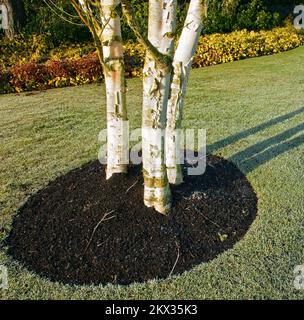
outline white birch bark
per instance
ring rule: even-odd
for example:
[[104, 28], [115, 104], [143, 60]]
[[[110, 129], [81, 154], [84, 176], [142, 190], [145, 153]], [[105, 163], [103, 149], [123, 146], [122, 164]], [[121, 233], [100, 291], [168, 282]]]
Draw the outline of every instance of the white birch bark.
[[120, 0], [101, 0], [101, 16], [102, 21], [105, 26], [101, 36], [102, 38], [102, 45], [103, 51], [105, 83], [106, 87], [107, 107], [107, 163], [106, 176], [108, 180], [114, 173], [123, 173], [127, 172], [128, 154], [128, 137], [126, 99], [126, 87], [123, 56], [123, 46], [122, 42], [120, 18], [113, 10], [120, 2]]
[[[144, 190], [144, 202], [146, 206], [155, 208], [155, 210], [161, 213], [165, 213], [171, 208], [171, 195], [166, 172], [165, 159], [165, 149], [164, 136], [166, 125], [166, 112], [170, 86], [171, 75], [168, 68], [160, 67], [149, 53], [147, 53], [143, 74], [143, 115], [142, 134], [143, 156], [143, 168], [145, 185]], [[175, 24], [176, 0], [149, 0], [149, 11], [148, 38], [152, 45], [158, 49], [163, 54], [172, 55]]]
[[170, 99], [168, 103], [167, 112], [166, 143], [166, 158], [167, 174], [169, 182], [173, 184], [179, 184], [183, 182], [183, 175], [180, 163], [180, 155], [183, 150], [180, 150], [181, 146], [181, 125], [184, 102], [188, 78], [192, 63], [193, 57], [195, 53], [202, 28], [202, 21], [204, 6], [202, 0], [191, 0], [184, 26], [175, 54], [174, 53], [173, 68], [174, 68]]

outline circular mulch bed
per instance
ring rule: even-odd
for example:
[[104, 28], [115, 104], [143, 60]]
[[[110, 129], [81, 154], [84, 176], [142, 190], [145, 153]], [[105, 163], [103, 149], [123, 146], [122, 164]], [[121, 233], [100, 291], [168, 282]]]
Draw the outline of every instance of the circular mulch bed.
[[97, 161], [91, 162], [78, 169], [74, 170], [50, 183], [47, 187], [31, 197], [19, 211], [15, 218], [12, 230], [7, 240], [9, 254], [29, 269], [54, 281], [73, 284], [98, 284], [102, 283], [129, 284], [133, 282], [142, 282], [155, 278], [165, 278], [170, 275], [180, 273], [202, 262], [209, 261], [225, 250], [231, 247], [242, 238], [255, 218], [257, 210], [257, 197], [251, 186], [243, 174], [231, 163], [219, 157], [208, 156], [206, 173], [201, 176], [187, 176], [183, 185], [172, 188], [174, 207], [168, 216], [161, 215], [143, 205], [143, 183], [140, 166], [131, 166], [128, 175], [118, 175], [106, 182], [103, 166]]

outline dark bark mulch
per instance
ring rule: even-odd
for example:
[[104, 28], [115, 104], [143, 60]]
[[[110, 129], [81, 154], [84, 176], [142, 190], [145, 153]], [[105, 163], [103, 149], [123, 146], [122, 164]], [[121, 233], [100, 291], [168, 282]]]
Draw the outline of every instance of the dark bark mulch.
[[174, 206], [169, 216], [163, 216], [143, 205], [143, 183], [140, 166], [131, 166], [128, 175], [118, 175], [106, 182], [103, 166], [96, 160], [57, 179], [29, 199], [16, 216], [11, 233], [7, 240], [9, 254], [29, 269], [54, 281], [73, 284], [97, 284], [102, 283], [129, 284], [133, 282], [142, 282], [155, 278], [165, 278], [172, 274], [178, 274], [202, 262], [209, 261], [232, 246], [243, 237], [257, 214], [257, 196], [245, 177], [234, 165], [219, 157], [208, 156], [206, 173], [201, 176], [187, 176], [183, 185], [173, 188], [173, 200]]

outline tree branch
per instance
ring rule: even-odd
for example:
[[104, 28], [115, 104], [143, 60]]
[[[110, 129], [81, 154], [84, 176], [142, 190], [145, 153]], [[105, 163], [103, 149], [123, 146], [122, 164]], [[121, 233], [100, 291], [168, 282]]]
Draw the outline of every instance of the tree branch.
[[121, 1], [123, 12], [127, 20], [130, 27], [133, 31], [136, 37], [139, 42], [155, 60], [157, 64], [159, 64], [162, 68], [171, 70], [172, 66], [172, 59], [170, 56], [160, 53], [156, 47], [152, 45], [152, 44], [148, 39], [146, 36], [144, 36], [135, 17], [129, 0], [121, 0]]

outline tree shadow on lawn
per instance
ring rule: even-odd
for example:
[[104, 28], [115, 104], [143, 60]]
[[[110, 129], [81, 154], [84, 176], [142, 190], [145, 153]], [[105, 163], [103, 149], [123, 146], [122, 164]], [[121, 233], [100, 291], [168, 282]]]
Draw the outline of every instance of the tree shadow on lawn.
[[[296, 135], [300, 133], [304, 130], [304, 124], [302, 123], [298, 125], [274, 136], [257, 143], [233, 155], [228, 159], [237, 165], [244, 174], [247, 174], [258, 167], [282, 154], [299, 146], [304, 143], [304, 134], [294, 137]], [[272, 126], [279, 124], [296, 116], [304, 112], [304, 107], [303, 107], [294, 111], [278, 117], [251, 128], [218, 141], [207, 147], [207, 153], [209, 154], [234, 143], [249, 136], [253, 135]]]

